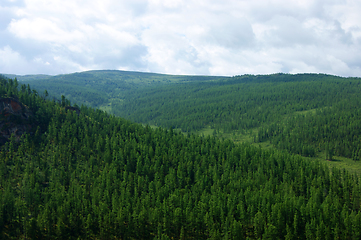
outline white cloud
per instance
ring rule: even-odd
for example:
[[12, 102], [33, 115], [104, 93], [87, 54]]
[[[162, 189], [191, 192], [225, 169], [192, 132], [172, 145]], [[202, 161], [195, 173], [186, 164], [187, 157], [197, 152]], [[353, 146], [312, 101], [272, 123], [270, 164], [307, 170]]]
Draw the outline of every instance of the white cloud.
[[122, 69], [181, 74], [205, 74], [232, 75], [250, 73], [299, 72], [320, 72], [348, 76], [360, 76], [361, 28], [361, 2], [354, 0], [308, 0], [300, 1], [292, 0], [228, 1], [212, 0], [142, 0], [124, 1], [106, 0], [102, 1], [88, 0], [35, 0], [13, 1], [8, 0], [0, 4], [0, 12], [3, 32], [0, 30], [0, 45], [1, 53], [11, 56], [13, 60], [9, 62], [0, 61], [0, 70], [15, 73], [27, 71], [54, 74], [92, 69]]
[[52, 43], [65, 44], [70, 42], [79, 41], [83, 41], [83, 36], [81, 32], [77, 29], [73, 30], [63, 29], [55, 22], [47, 19], [39, 18], [35, 18], [33, 19], [28, 19], [14, 20], [10, 23], [9, 28], [10, 32], [16, 36], [20, 38], [27, 39], [33, 39], [42, 42], [48, 42]]
[[0, 49], [0, 61], [1, 71], [4, 72], [11, 73], [7, 71], [13, 71], [17, 69], [14, 69], [14, 65], [17, 64], [24, 65], [26, 62], [21, 56], [18, 52], [13, 51], [10, 46], [6, 46], [2, 49]]
[[71, 72], [89, 70], [91, 69], [85, 67], [76, 62], [71, 59], [60, 56], [50, 56], [38, 57], [31, 59], [27, 59], [18, 52], [13, 50], [10, 46], [6, 46], [2, 49], [0, 49], [0, 73], [14, 73], [23, 75], [27, 74], [50, 73], [56, 72], [59, 73], [64, 73]]

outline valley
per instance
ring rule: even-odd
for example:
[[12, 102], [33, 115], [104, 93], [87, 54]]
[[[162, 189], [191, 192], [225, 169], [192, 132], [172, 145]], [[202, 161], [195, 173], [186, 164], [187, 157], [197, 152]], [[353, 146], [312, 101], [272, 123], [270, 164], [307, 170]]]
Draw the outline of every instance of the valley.
[[[98, 108], [107, 112], [139, 123], [174, 129], [186, 133], [215, 136], [232, 140], [237, 143], [247, 142], [259, 146], [271, 146], [304, 156], [324, 160], [326, 148], [329, 144], [335, 156], [344, 160], [336, 161], [328, 161], [329, 165], [342, 167], [358, 172], [359, 161], [351, 161], [346, 165], [344, 161], [357, 159], [361, 158], [361, 152], [359, 148], [360, 124], [360, 97], [361, 87], [359, 78], [344, 78], [322, 74], [296, 74], [247, 75], [230, 77], [212, 76], [179, 76], [149, 73], [114, 71], [91, 71], [82, 73], [54, 76], [49, 78], [28, 76], [21, 81], [27, 84], [31, 84], [41, 93], [47, 88], [52, 96], [58, 97], [64, 95], [72, 102]], [[327, 127], [328, 134], [321, 133], [321, 127]], [[307, 132], [307, 136], [296, 134], [300, 131]], [[333, 119], [343, 122], [327, 124]], [[292, 144], [287, 147], [287, 142]], [[342, 128], [336, 124], [342, 124]]]
[[[15, 137], [6, 135], [0, 150], [0, 234], [3, 239], [263, 239], [357, 239], [361, 238], [360, 130], [360, 96], [361, 80], [357, 78], [344, 78], [321, 74], [291, 74], [250, 75], [227, 77], [195, 76], [173, 76], [145, 73], [114, 71], [92, 71], [83, 73], [45, 77], [28, 76], [18, 80], [0, 76], [0, 98], [5, 99], [16, 99], [28, 115], [31, 126]], [[1, 109], [3, 131], [12, 126], [13, 115], [9, 115], [6, 106]]]

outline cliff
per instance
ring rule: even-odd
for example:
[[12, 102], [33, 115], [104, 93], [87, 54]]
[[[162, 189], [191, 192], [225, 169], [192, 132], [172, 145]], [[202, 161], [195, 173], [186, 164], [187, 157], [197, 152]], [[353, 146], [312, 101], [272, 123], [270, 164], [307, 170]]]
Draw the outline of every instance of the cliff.
[[22, 135], [26, 132], [30, 132], [33, 128], [30, 120], [33, 115], [31, 111], [27, 107], [17, 100], [13, 98], [0, 98], [0, 145], [3, 145], [9, 139], [12, 134], [15, 136], [16, 140], [19, 140]]

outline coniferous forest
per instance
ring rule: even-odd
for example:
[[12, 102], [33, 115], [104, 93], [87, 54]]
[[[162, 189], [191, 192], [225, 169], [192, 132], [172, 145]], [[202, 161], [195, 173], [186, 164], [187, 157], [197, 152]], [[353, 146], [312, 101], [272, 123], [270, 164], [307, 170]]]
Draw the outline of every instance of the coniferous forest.
[[[212, 136], [200, 136], [190, 133], [184, 134], [171, 128], [153, 128], [129, 121], [90, 107], [73, 105], [64, 96], [58, 101], [49, 97], [47, 92], [41, 93], [15, 80], [0, 76], [1, 130], [3, 137], [0, 152], [0, 235], [2, 239], [331, 239], [361, 239], [361, 192], [360, 177], [344, 170], [327, 168], [322, 162], [303, 158], [289, 153], [312, 155], [312, 151], [326, 149], [329, 155], [338, 154], [359, 158], [359, 101], [357, 97], [357, 80], [351, 80], [337, 88], [329, 84], [329, 89], [335, 89], [335, 96], [324, 103], [313, 96], [300, 98], [293, 107], [300, 111], [318, 110], [306, 114], [288, 115], [292, 108], [281, 108], [285, 113], [282, 118], [276, 118], [271, 114], [262, 116], [268, 124], [259, 130], [255, 140], [271, 139], [278, 148], [265, 150], [248, 144], [236, 144], [229, 140], [222, 140]], [[270, 87], [277, 85], [280, 89], [288, 83], [269, 83]], [[309, 89], [313, 89], [320, 83], [316, 81]], [[290, 98], [299, 95], [285, 93]], [[224, 116], [233, 111], [224, 111]], [[352, 90], [347, 84], [354, 84]]]

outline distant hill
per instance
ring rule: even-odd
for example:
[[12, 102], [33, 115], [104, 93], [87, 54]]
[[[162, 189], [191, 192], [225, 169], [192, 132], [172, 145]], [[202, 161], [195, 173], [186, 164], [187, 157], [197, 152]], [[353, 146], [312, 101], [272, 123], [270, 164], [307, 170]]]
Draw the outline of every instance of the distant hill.
[[46, 79], [52, 77], [51, 75], [38, 74], [36, 75], [23, 75], [7, 74], [1, 74], [4, 75], [6, 77], [13, 79], [17, 78], [19, 82], [20, 81], [30, 81], [35, 80]]
[[94, 107], [99, 107], [111, 113], [109, 106], [111, 105], [113, 99], [121, 100], [130, 92], [134, 92], [143, 87], [156, 86], [165, 84], [204, 81], [212, 81], [220, 79], [225, 79], [228, 77], [208, 76], [201, 76], [173, 75], [150, 73], [125, 71], [111, 70], [93, 70], [95, 71], [90, 71], [53, 76], [40, 76], [36, 75], [32, 76], [21, 77], [15, 76], [22, 82], [26, 84], [31, 83], [34, 89], [37, 89], [39, 93], [43, 93], [46, 89], [50, 95], [59, 99], [61, 95], [66, 96], [69, 100], [78, 104], [83, 104]]
[[287, 151], [309, 157], [315, 157], [324, 154], [324, 158], [330, 160], [335, 156], [341, 156], [357, 161], [361, 159], [361, 130], [359, 121], [361, 114], [358, 107], [361, 101], [361, 78], [346, 78], [323, 74], [291, 74], [247, 75], [230, 77], [210, 76], [185, 76], [123, 71], [103, 70], [61, 75], [41, 79], [22, 81], [31, 84], [42, 96], [45, 89], [53, 96], [59, 99], [63, 95], [72, 102], [102, 109], [110, 113], [139, 123], [180, 130], [184, 132], [205, 134], [230, 138], [239, 142], [244, 141], [256, 143], [270, 142], [274, 146]]

